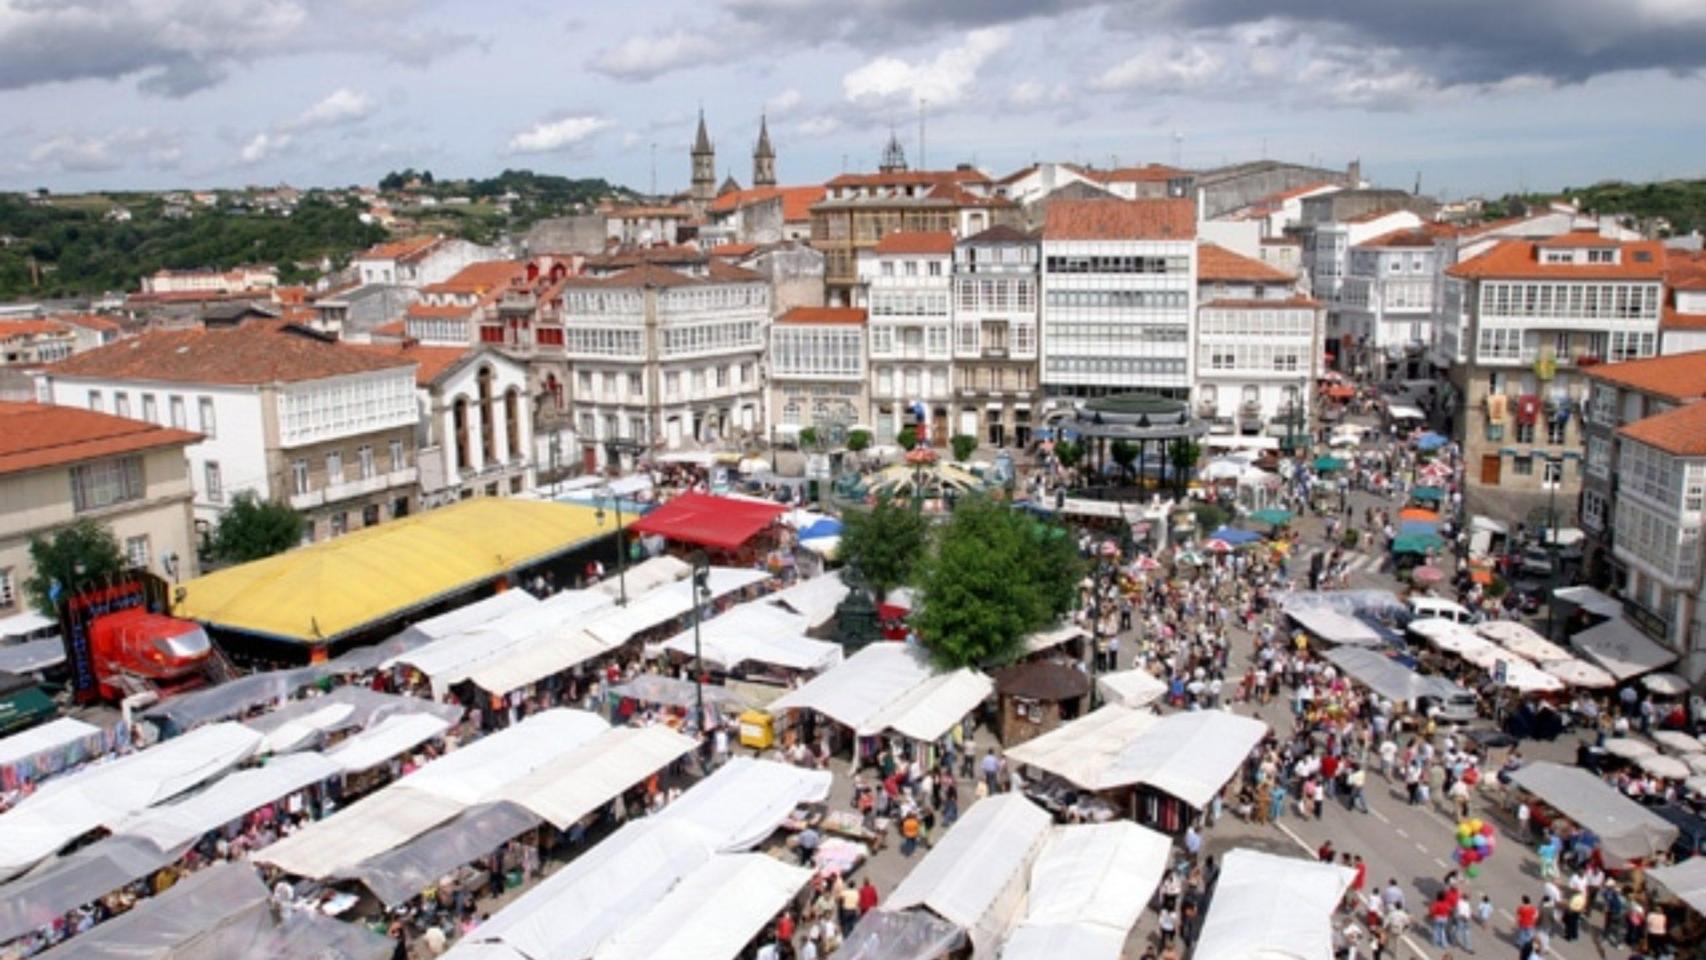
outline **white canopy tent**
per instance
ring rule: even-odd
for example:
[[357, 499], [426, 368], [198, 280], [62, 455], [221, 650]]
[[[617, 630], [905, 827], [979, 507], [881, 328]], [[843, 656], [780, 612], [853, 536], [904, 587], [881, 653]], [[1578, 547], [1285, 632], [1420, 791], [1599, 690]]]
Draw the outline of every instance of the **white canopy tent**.
[[82, 740], [102, 734], [101, 728], [71, 717], [62, 717], [47, 723], [0, 739], [0, 766], [9, 766], [49, 753], [58, 751]]
[[326, 753], [326, 757], [343, 773], [355, 773], [373, 768], [443, 734], [452, 724], [442, 716], [426, 713], [392, 714], [370, 729], [349, 737]]
[[1327, 652], [1326, 658], [1352, 678], [1386, 699], [1403, 703], [1411, 703], [1421, 697], [1448, 698], [1465, 692], [1460, 686], [1444, 678], [1419, 673], [1375, 651], [1360, 648], [1344, 647]]
[[599, 591], [583, 590], [560, 593], [543, 602], [521, 608], [467, 630], [450, 634], [385, 661], [382, 668], [400, 664], [414, 668], [429, 678], [435, 699], [441, 699], [449, 687], [468, 679], [481, 665], [526, 644], [546, 645], [573, 636], [574, 624], [590, 613], [614, 606], [615, 600]]
[[408, 629], [433, 639], [437, 639], [464, 632], [522, 610], [538, 605], [540, 601], [526, 590], [511, 590], [500, 592], [415, 623]]
[[1563, 600], [1595, 615], [1615, 618], [1623, 615], [1623, 607], [1621, 602], [1590, 586], [1580, 585], [1560, 588], [1553, 592], [1554, 599]]
[[257, 852], [253, 859], [298, 876], [322, 879], [389, 850], [479, 804], [496, 799], [506, 786], [583, 745], [609, 727], [600, 717], [580, 710], [554, 709], [530, 716], [517, 724], [435, 759], [415, 772]]
[[1512, 620], [1491, 620], [1478, 625], [1475, 629], [1480, 636], [1494, 642], [1516, 654], [1538, 664], [1554, 661], [1573, 659], [1569, 651], [1553, 643], [1525, 624]]
[[1387, 406], [1387, 415], [1394, 420], [1426, 420], [1426, 414], [1417, 407], [1408, 404], [1390, 403]]
[[236, 723], [214, 723], [113, 761], [91, 765], [70, 774], [44, 782], [37, 791], [0, 816], [0, 877], [10, 876], [24, 870], [90, 830], [104, 826], [110, 828], [134, 813], [169, 799], [226, 771], [251, 754], [259, 744], [260, 735]]
[[0, 618], [0, 641], [16, 638], [23, 639], [38, 636], [48, 631], [57, 629], [58, 624], [56, 620], [31, 610], [24, 611]]
[[695, 741], [662, 725], [642, 727], [625, 727], [609, 729], [571, 753], [563, 755], [500, 789], [499, 797], [521, 805], [562, 830], [694, 749]]
[[840, 571], [834, 571], [796, 583], [767, 597], [767, 602], [786, 608], [804, 617], [809, 628], [815, 629], [833, 618], [839, 605], [849, 592]]
[[1300, 627], [1321, 640], [1331, 644], [1368, 647], [1380, 645], [1382, 641], [1380, 636], [1372, 627], [1357, 619], [1327, 607], [1299, 607], [1285, 612]]
[[[628, 605], [609, 610], [582, 626], [583, 630], [612, 649], [626, 643], [634, 637], [690, 612], [694, 606], [692, 581], [687, 580], [666, 584], [639, 597], [630, 596]], [[743, 568], [711, 567], [708, 574], [707, 586], [712, 598], [718, 598], [765, 580], [769, 575], [763, 571]]]
[[993, 692], [993, 682], [987, 675], [968, 669], [940, 673], [930, 664], [927, 652], [914, 645], [885, 642], [869, 645], [852, 657], [773, 702], [770, 710], [811, 709], [853, 730], [861, 736], [871, 736], [890, 729], [918, 740], [933, 740], [942, 735]]
[[1225, 855], [1216, 887], [1192, 956], [1194, 960], [1251, 960], [1255, 958], [1287, 958], [1291, 960], [1330, 960], [1333, 956], [1332, 916], [1355, 874], [1348, 868], [1301, 859], [1277, 856], [1248, 849], [1234, 849]]
[[1668, 848], [1678, 834], [1678, 827], [1648, 810], [1587, 770], [1548, 762], [1533, 762], [1513, 772], [1513, 779], [1516, 784], [1599, 837], [1604, 853], [1615, 859], [1625, 861], [1648, 858]]
[[1706, 915], [1706, 858], [1698, 855], [1678, 864], [1647, 870], [1647, 879], [1660, 885], [1699, 914]]
[[1160, 717], [1151, 711], [1110, 704], [1007, 750], [1010, 762], [1027, 765], [1058, 776], [1082, 788], [1094, 791], [1122, 785], [1109, 781], [1109, 770], [1118, 755], [1145, 732], [1160, 722]]
[[892, 911], [922, 906], [965, 930], [979, 955], [990, 954], [1025, 900], [1029, 869], [1051, 833], [1052, 819], [1048, 813], [1017, 793], [996, 795], [972, 804], [889, 896], [885, 906]]
[[1097, 685], [1106, 702], [1133, 709], [1147, 706], [1165, 695], [1167, 691], [1167, 682], [1144, 669], [1138, 668], [1129, 670], [1097, 675]]
[[1678, 655], [1650, 639], [1624, 617], [1618, 616], [1571, 636], [1570, 643], [1621, 681], [1627, 680], [1668, 666], [1678, 660]]
[[23, 675], [51, 669], [65, 662], [65, 648], [62, 639], [55, 637], [0, 646], [0, 671]]
[[766, 839], [799, 803], [824, 801], [832, 783], [829, 772], [806, 770], [774, 762], [737, 757], [691, 788], [659, 814], [630, 823], [543, 881], [485, 922], [445, 955], [448, 960], [512, 960], [547, 957], [557, 960], [590, 960], [604, 941], [630, 927], [681, 880], [717, 854], [743, 851]]
[[113, 834], [139, 837], [147, 840], [164, 852], [190, 844], [208, 832], [238, 819], [259, 808], [321, 781], [337, 776], [342, 772], [335, 763], [317, 753], [301, 753], [274, 758], [264, 765], [233, 772], [183, 800], [150, 808], [128, 817], [114, 827]]
[[[1032, 867], [1024, 916], [1000, 949], [1003, 960], [1046, 960], [1067, 955], [1079, 960], [1119, 960], [1126, 939], [1154, 893], [1170, 861], [1171, 841], [1166, 836], [1129, 822], [1055, 827]], [[1076, 949], [1063, 949], [1066, 943], [1077, 945]]]
[[672, 555], [665, 554], [648, 559], [617, 574], [607, 569], [607, 577], [592, 588], [614, 598], [621, 596], [624, 580], [629, 597], [639, 596], [659, 587], [686, 579], [691, 572], [691, 566], [686, 562]]
[[[700, 625], [700, 648], [706, 661], [725, 670], [732, 669], [751, 661], [816, 672], [828, 669], [842, 661], [841, 645], [806, 637], [809, 625], [804, 617], [762, 600], [739, 605]], [[660, 648], [690, 658], [695, 655], [695, 634], [690, 628], [664, 642]]]
[[1108, 774], [1115, 782], [1141, 784], [1159, 789], [1201, 810], [1237, 771], [1255, 747], [1270, 733], [1263, 721], [1216, 709], [1168, 715], [1152, 726], [1116, 758]]
[[693, 958], [697, 960], [732, 960], [785, 907], [812, 876], [812, 871], [785, 863], [764, 854], [746, 853], [715, 855], [682, 878], [668, 893], [651, 904], [634, 922], [624, 925], [594, 951], [594, 960], [648, 960], [665, 957]]
[[1025, 637], [1023, 641], [1025, 654], [1033, 654], [1056, 648], [1072, 642], [1088, 638], [1089, 634], [1084, 628], [1074, 623], [1062, 623], [1047, 629], [1035, 632]]

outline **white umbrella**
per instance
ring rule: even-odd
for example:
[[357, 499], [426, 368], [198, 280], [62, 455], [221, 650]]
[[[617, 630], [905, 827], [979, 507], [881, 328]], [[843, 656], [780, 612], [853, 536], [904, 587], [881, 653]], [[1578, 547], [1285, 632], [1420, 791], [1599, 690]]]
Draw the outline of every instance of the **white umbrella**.
[[1676, 758], [1654, 753], [1637, 758], [1635, 762], [1645, 771], [1654, 776], [1671, 780], [1683, 780], [1690, 776], [1690, 770], [1685, 764]]
[[1706, 746], [1695, 738], [1679, 731], [1669, 730], [1661, 730], [1651, 734], [1651, 738], [1661, 746], [1677, 754], [1699, 753], [1706, 750]]
[[1678, 674], [1668, 672], [1650, 674], [1642, 679], [1643, 686], [1653, 693], [1663, 696], [1676, 696], [1687, 692], [1689, 688], [1688, 682]]
[[1616, 679], [1605, 670], [1581, 660], [1572, 658], [1542, 663], [1541, 668], [1546, 672], [1572, 686], [1590, 689], [1607, 689], [1616, 685]]
[[1706, 796], [1706, 775], [1699, 775], [1690, 777], [1684, 781], [1684, 787], [1688, 790], [1698, 795]]
[[1706, 753], [1684, 754], [1681, 758], [1694, 774], [1706, 775]]
[[1613, 756], [1628, 760], [1633, 760], [1644, 756], [1656, 754], [1654, 748], [1642, 741], [1625, 737], [1609, 738], [1604, 745], [1604, 750]]

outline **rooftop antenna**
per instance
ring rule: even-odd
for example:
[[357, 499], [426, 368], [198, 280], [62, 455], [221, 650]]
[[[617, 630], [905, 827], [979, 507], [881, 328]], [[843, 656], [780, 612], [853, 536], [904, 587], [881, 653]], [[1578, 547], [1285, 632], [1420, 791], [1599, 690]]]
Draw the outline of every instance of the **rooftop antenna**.
[[1421, 196], [1422, 174], [1418, 169], [1415, 178], [1413, 192], [1413, 196]]
[[1173, 140], [1172, 165], [1177, 168], [1181, 165], [1183, 134], [1178, 131], [1174, 131], [1172, 135]]

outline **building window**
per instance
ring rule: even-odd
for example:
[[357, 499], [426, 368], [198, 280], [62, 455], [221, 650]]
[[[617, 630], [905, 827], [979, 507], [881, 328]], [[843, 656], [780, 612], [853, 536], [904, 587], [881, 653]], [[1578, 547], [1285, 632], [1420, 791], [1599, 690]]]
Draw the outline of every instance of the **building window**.
[[376, 467], [373, 447], [369, 444], [363, 444], [358, 449], [358, 459], [360, 474], [360, 479], [365, 480], [372, 479], [376, 474]]
[[1553, 419], [1548, 421], [1546, 425], [1548, 443], [1554, 445], [1561, 445], [1565, 443], [1566, 431], [1568, 420]]
[[119, 503], [140, 500], [144, 494], [142, 462], [140, 457], [133, 456], [73, 467], [70, 474], [75, 512], [82, 512], [105, 507]]
[[331, 514], [330, 521], [330, 534], [335, 537], [343, 534], [348, 531], [348, 517], [347, 512], [341, 511]]
[[938, 277], [942, 275], [942, 264], [938, 261], [930, 261], [928, 264], [928, 275], [932, 277]]
[[220, 466], [216, 461], [209, 461], [204, 464], [204, 471], [206, 494], [209, 501], [217, 503], [223, 500], [222, 480]]
[[643, 379], [640, 373], [630, 373], [628, 377], [628, 388], [629, 396], [634, 399], [641, 399], [644, 393], [643, 386]]
[[198, 407], [200, 430], [205, 437], [212, 438], [217, 435], [215, 412], [213, 400], [208, 397], [201, 397], [198, 401]]
[[1562, 459], [1546, 459], [1544, 463], [1544, 471], [1542, 477], [1542, 485], [1549, 487], [1560, 485], [1563, 481], [1564, 465]]
[[1582, 503], [1582, 518], [1584, 526], [1591, 530], [1603, 530], [1605, 526], [1607, 502], [1605, 498], [1590, 490], [1584, 492]]
[[380, 511], [381, 509], [379, 504], [369, 504], [363, 508], [363, 527], [370, 527], [380, 524]]
[[170, 408], [171, 426], [178, 429], [184, 429], [187, 425], [186, 409], [184, 399], [180, 396], [172, 396], [169, 400]]
[[117, 416], [129, 418], [131, 414], [129, 399], [128, 394], [124, 392], [115, 392], [114, 399], [114, 411]]
[[151, 555], [149, 535], [140, 535], [125, 539], [125, 554], [127, 563], [131, 568], [140, 569], [146, 569], [150, 563]]
[[142, 412], [143, 420], [150, 423], [159, 424], [159, 418], [156, 397], [152, 394], [144, 394], [142, 397]]
[[308, 463], [306, 459], [297, 459], [292, 462], [292, 486], [294, 495], [301, 495], [309, 492], [309, 474]]
[[1523, 476], [1532, 476], [1534, 472], [1534, 460], [1532, 456], [1519, 456], [1513, 459], [1513, 471], [1516, 475]]
[[1531, 422], [1517, 422], [1515, 429], [1515, 437], [1517, 442], [1522, 443], [1533, 443], [1535, 433], [1534, 424]]
[[325, 459], [327, 479], [327, 484], [335, 484], [342, 483], [344, 479], [343, 466], [341, 451], [334, 451], [327, 454]]
[[88, 409], [92, 411], [99, 412], [103, 411], [103, 403], [101, 391], [96, 390], [90, 390], [87, 397]]
[[9, 608], [15, 605], [17, 601], [12, 568], [0, 568], [0, 609]]
[[401, 440], [391, 440], [389, 444], [389, 453], [390, 471], [395, 472], [404, 469], [406, 465], [403, 444]]

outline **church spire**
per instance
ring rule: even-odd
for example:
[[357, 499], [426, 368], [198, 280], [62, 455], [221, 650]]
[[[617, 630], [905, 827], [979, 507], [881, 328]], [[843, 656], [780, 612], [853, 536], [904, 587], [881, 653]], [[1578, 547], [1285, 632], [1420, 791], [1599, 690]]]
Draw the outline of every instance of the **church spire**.
[[708, 134], [702, 107], [698, 114], [698, 121], [696, 137], [692, 153], [697, 154], [711, 154], [713, 150]]
[[761, 113], [761, 126], [757, 143], [753, 153], [753, 186], [758, 187], [776, 186], [775, 163], [775, 153], [770, 140], [767, 127], [767, 118]]
[[879, 166], [879, 170], [884, 173], [905, 172], [908, 168], [903, 148], [894, 129], [891, 124], [891, 135], [888, 142], [883, 151], [882, 160]]
[[697, 202], [701, 204], [707, 203], [716, 196], [716, 187], [714, 150], [707, 131], [702, 106], [699, 111], [698, 124], [694, 143], [690, 153], [692, 175], [690, 196]]

